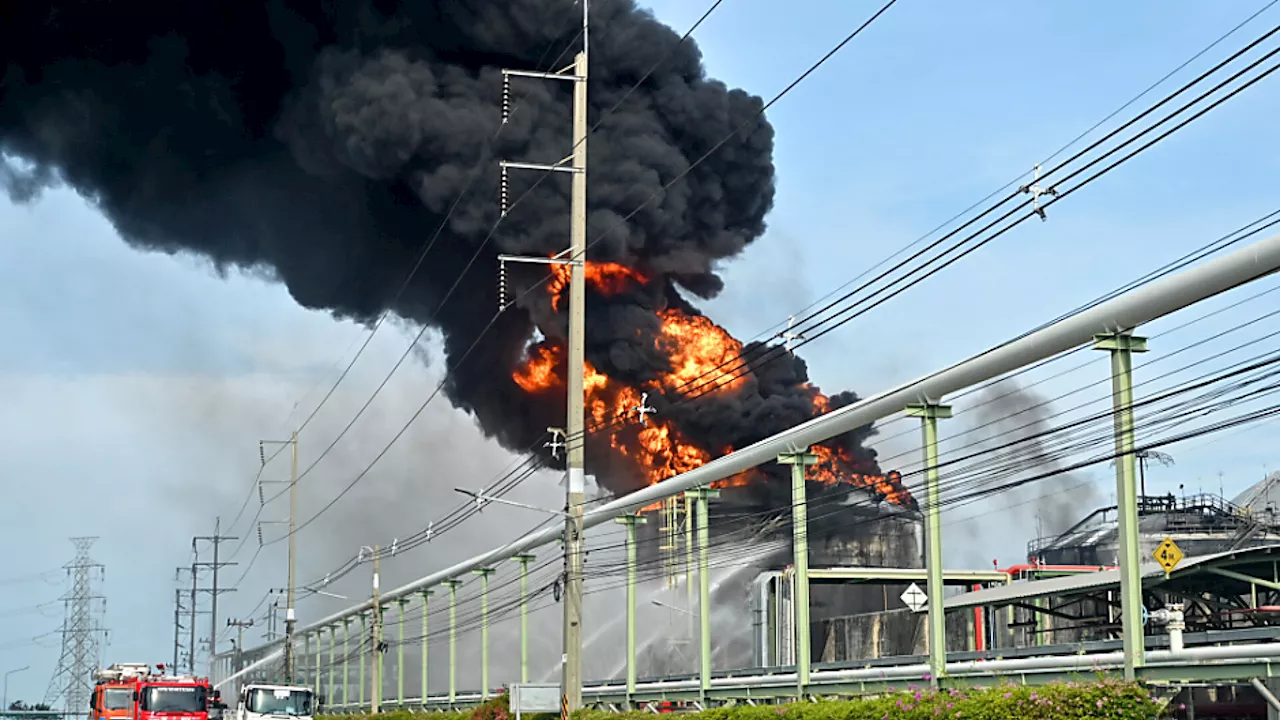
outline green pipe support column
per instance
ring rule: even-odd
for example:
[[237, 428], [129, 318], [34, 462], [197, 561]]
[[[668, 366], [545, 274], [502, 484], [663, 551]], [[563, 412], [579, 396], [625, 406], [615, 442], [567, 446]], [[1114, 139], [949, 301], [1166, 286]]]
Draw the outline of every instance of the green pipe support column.
[[644, 517], [636, 515], [623, 515], [614, 520], [626, 527], [626, 692], [626, 709], [632, 709], [631, 699], [636, 689], [636, 581], [637, 567], [636, 526], [647, 522]]
[[314, 672], [315, 670], [314, 687], [315, 696], [319, 696], [324, 690], [324, 677], [325, 673], [324, 654], [324, 628], [320, 628], [315, 631], [316, 648], [314, 657], [315, 661]]
[[315, 661], [315, 665], [311, 667], [315, 674], [314, 678], [315, 683], [312, 687], [317, 695], [324, 691], [324, 628], [316, 630], [315, 634], [316, 642], [316, 646]]
[[345, 710], [349, 706], [350, 702], [349, 643], [348, 645], [349, 633], [349, 628], [351, 620], [347, 617], [342, 619], [343, 631], [342, 653], [343, 657], [343, 705]]
[[337, 640], [336, 625], [330, 625], [328, 628], [330, 641], [329, 646], [328, 679], [328, 687], [326, 699], [330, 704], [336, 699], [335, 692], [335, 668], [336, 646]]
[[938, 464], [938, 445], [937, 420], [953, 417], [951, 407], [931, 402], [909, 405], [906, 409], [906, 415], [921, 418], [926, 489], [925, 516], [926, 554], [925, 561], [927, 574], [926, 585], [929, 659], [931, 670], [931, 684], [936, 687], [946, 671], [946, 637], [941, 526], [940, 518], [941, 506]]
[[323, 691], [323, 629], [317, 629], [314, 634], [315, 641], [314, 666], [314, 691], [317, 696]]
[[686, 497], [696, 500], [699, 590], [699, 603], [698, 614], [699, 624], [700, 696], [704, 703], [710, 690], [711, 670], [711, 640], [709, 618], [710, 613], [709, 580], [709, 520], [708, 503], [710, 499], [719, 497], [719, 490], [700, 488], [685, 492]]
[[399, 607], [399, 640], [397, 650], [397, 708], [404, 708], [404, 658], [406, 613], [405, 607], [410, 602], [408, 598], [402, 598], [396, 601]]
[[810, 630], [810, 614], [807, 531], [806, 467], [819, 462], [818, 456], [805, 452], [778, 454], [777, 462], [791, 466], [793, 531], [793, 547], [795, 575], [793, 606], [794, 611], [797, 682], [797, 698], [802, 701], [806, 698], [806, 689], [809, 683], [812, 657]]
[[520, 630], [521, 634], [520, 657], [520, 683], [528, 683], [528, 592], [527, 587], [529, 563], [537, 558], [531, 554], [520, 554], [511, 558], [521, 564], [520, 576]]
[[[366, 653], [362, 649], [359, 653], [359, 675], [358, 708], [363, 709], [365, 703], [366, 693]], [[365, 643], [370, 641], [370, 637], [368, 627], [368, 616], [362, 612], [360, 616], [361, 634], [361, 647]]]
[[448, 586], [450, 590], [449, 621], [449, 679], [448, 700], [451, 706], [456, 700], [456, 614], [457, 588], [462, 584], [461, 580], [453, 579], [444, 581], [444, 585]]
[[323, 691], [322, 681], [323, 673], [323, 630], [319, 629], [314, 633], [315, 641], [314, 668], [314, 691], [317, 696]]
[[311, 651], [311, 635], [305, 632], [301, 634], [303, 642], [303, 648], [300, 660], [298, 664], [298, 676], [299, 684], [310, 686], [309, 680], [310, 670], [309, 666]]
[[486, 701], [489, 697], [489, 653], [488, 630], [488, 604], [489, 578], [496, 571], [492, 568], [479, 568], [472, 571], [476, 575], [480, 576], [482, 581], [481, 602], [481, 699]]
[[420, 698], [425, 707], [429, 694], [428, 670], [429, 664], [429, 621], [428, 617], [429, 601], [432, 591], [426, 590], [421, 593], [422, 603], [422, 636], [421, 651], [422, 655], [421, 662], [421, 677]]
[[694, 526], [695, 508], [694, 497], [685, 496], [685, 574], [687, 601], [686, 606], [687, 630], [688, 640], [692, 644], [693, 640], [695, 615], [692, 610], [695, 603], [695, 594], [693, 581], [695, 564]]
[[1121, 586], [1121, 610], [1125, 681], [1135, 681], [1137, 669], [1145, 664], [1144, 633], [1141, 618], [1143, 603], [1138, 536], [1138, 521], [1136, 479], [1135, 434], [1133, 412], [1132, 353], [1147, 352], [1147, 340], [1126, 331], [1094, 335], [1094, 348], [1110, 352], [1111, 365], [1116, 465], [1116, 488]]

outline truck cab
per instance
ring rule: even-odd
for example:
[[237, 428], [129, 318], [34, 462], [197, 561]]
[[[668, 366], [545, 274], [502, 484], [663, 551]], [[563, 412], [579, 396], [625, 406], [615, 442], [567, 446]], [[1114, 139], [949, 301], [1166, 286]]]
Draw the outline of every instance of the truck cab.
[[208, 680], [185, 677], [158, 677], [152, 676], [138, 683], [135, 695], [136, 720], [208, 720], [211, 707], [212, 694]]
[[313, 690], [305, 686], [290, 684], [277, 684], [253, 682], [243, 685], [240, 690], [236, 711], [233, 720], [312, 720], [316, 711], [317, 699]]
[[134, 718], [134, 709], [133, 696], [135, 685], [131, 682], [112, 682], [108, 681], [96, 685], [90, 700], [90, 713], [89, 720], [125, 720]]
[[150, 674], [150, 665], [143, 663], [118, 663], [96, 671], [94, 679], [94, 688], [89, 701], [89, 720], [131, 720], [136, 717], [136, 702], [134, 696], [139, 680]]

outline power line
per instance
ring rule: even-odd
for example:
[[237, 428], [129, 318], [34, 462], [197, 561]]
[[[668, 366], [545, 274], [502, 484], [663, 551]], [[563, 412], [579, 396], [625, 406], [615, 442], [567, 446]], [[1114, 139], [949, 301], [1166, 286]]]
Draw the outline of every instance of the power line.
[[[1134, 156], [1137, 152], [1142, 152], [1140, 151], [1144, 150], [1152, 145], [1156, 142], [1158, 142], [1163, 139], [1163, 138], [1168, 136], [1171, 132], [1175, 131], [1180, 128], [1185, 126], [1187, 123], [1194, 119], [1203, 115], [1209, 109], [1211, 109], [1227, 99], [1228, 99], [1233, 96], [1237, 93], [1244, 89], [1245, 88], [1241, 88], [1228, 95], [1227, 97], [1220, 100], [1216, 103], [1215, 103], [1205, 110], [1203, 110], [1188, 120], [1180, 124], [1176, 127], [1162, 135], [1158, 137], [1153, 141], [1148, 143], [1133, 153], [1131, 153], [1126, 157], [1106, 168], [1100, 172], [1094, 175], [1093, 177], [1089, 178], [1083, 182], [1079, 183], [1074, 187], [1069, 189], [1066, 193], [1072, 192], [1080, 187], [1081, 187], [1096, 178], [1099, 177], [1106, 172], [1108, 172], [1122, 162]], [[1245, 87], [1247, 88], [1248, 86], [1261, 79], [1261, 77], [1257, 78], [1256, 78], [1248, 83]], [[1264, 73], [1262, 77], [1263, 77], [1267, 74], [1272, 70], [1275, 68], [1271, 68], [1273, 69], [1267, 71], [1267, 73]], [[1073, 177], [1080, 172], [1084, 171], [1082, 170], [1083, 171], [1078, 171], [1071, 176]], [[846, 318], [845, 320], [841, 321], [841, 324], [848, 321]], [[1005, 228], [1006, 229], [1002, 230], [1000, 231], [1003, 232], [1009, 228]], [[988, 240], [983, 242], [989, 242], [990, 238], [988, 238]], [[954, 259], [951, 261], [947, 263], [950, 264], [950, 262], [954, 262]], [[1030, 213], [1025, 217], [1029, 217], [1031, 213]], [[1144, 133], [1150, 131], [1150, 128], [1148, 131], [1144, 131]], [[1236, 77], [1240, 77], [1238, 73]], [[1220, 84], [1219, 88], [1221, 88], [1222, 87]], [[1086, 170], [1088, 167], [1090, 166], [1086, 166]], [[1215, 90], [1218, 89], [1218, 88], [1215, 88]], [[1203, 95], [1201, 99], [1204, 97]], [[1166, 118], [1167, 122], [1168, 118]], [[1158, 127], [1158, 123], [1156, 127]], [[1099, 161], [1095, 161], [1095, 163], [1097, 162]], [[1056, 199], [1055, 201], [1052, 202], [1056, 202]], [[1164, 122], [1163, 120], [1162, 123]], [[1091, 165], [1093, 164], [1092, 162]], [[987, 226], [990, 227], [992, 226]], [[972, 251], [971, 249], [970, 252]]]
[[[1233, 240], [1230, 239], [1231, 235], [1234, 235], [1240, 232], [1230, 234], [1225, 238], [1214, 243], [1211, 243], [1205, 248], [1190, 254], [1161, 268], [1137, 280], [1132, 282], [1125, 286], [1092, 301], [1090, 303], [1075, 310], [1070, 314], [1074, 314], [1085, 310], [1120, 293], [1133, 288], [1138, 287], [1160, 277], [1168, 274], [1179, 268], [1184, 267], [1192, 262], [1203, 258], [1209, 255], [1210, 253], [1221, 250], [1256, 234], [1261, 228], [1259, 228], [1247, 234], [1241, 235]], [[1155, 84], [1142, 93], [1118, 110], [1113, 112], [1101, 121], [1093, 126], [1094, 127], [1079, 137], [1082, 137], [1095, 129], [1108, 119], [1115, 116], [1117, 114], [1125, 107], [1126, 107], [1144, 95], [1157, 85], [1159, 84], [1183, 67], [1184, 67], [1192, 61], [1189, 60], [1167, 75]], [[1200, 77], [1185, 86], [1169, 97], [1174, 97], [1202, 80], [1210, 74], [1206, 73]], [[1243, 50], [1238, 52], [1227, 60], [1229, 61], [1241, 55], [1246, 50], [1255, 46], [1261, 39], [1255, 41]], [[1075, 157], [1078, 158], [1090, 149], [1097, 146], [1100, 143], [1095, 143], [1085, 150], [1077, 153]], [[1250, 226], [1262, 221], [1269, 219], [1280, 211], [1276, 211], [1261, 220], [1250, 223]], [[1208, 47], [1212, 47], [1235, 31], [1234, 29], [1232, 31], [1223, 36]], [[1150, 109], [1137, 117], [1135, 120], [1139, 119], [1152, 111]], [[1205, 52], [1210, 48], [1206, 48], [1191, 59], [1193, 60]], [[1114, 136], [1118, 130], [1111, 133], [1110, 132], [1104, 140]], [[1167, 102], [1169, 98], [1167, 98], [1163, 101], [1155, 106], [1157, 108]], [[1215, 70], [1224, 66], [1227, 61], [1221, 62], [1215, 69]], [[1247, 20], [1234, 28], [1237, 30], [1249, 21]], [[1120, 128], [1122, 129], [1131, 125], [1135, 121], [1131, 121]], [[1068, 147], [1076, 141], [1072, 141], [1072, 143], [1068, 143], [1064, 148]], [[1273, 223], [1269, 223], [1263, 227], [1270, 227]], [[1250, 20], [1262, 11], [1261, 10], [1250, 18]], [[597, 431], [599, 427], [590, 429], [593, 431]], [[704, 376], [710, 373], [714, 371], [709, 371], [708, 373], [704, 373]], [[1268, 37], [1271, 33], [1269, 33], [1262, 38]], [[1061, 152], [1063, 152], [1060, 149], [1059, 153], [1055, 153], [1055, 156]], [[1093, 161], [1096, 163], [1101, 160], [1101, 159]], [[1246, 226], [1243, 230], [1247, 229], [1249, 226]], [[1270, 7], [1273, 2], [1266, 7]], [[1228, 240], [1224, 244], [1223, 240]], [[1271, 32], [1274, 33], [1275, 29]], [[1129, 142], [1132, 142], [1132, 138]]]
[[[1213, 313], [1207, 314], [1200, 317], [1188, 323], [1186, 323], [1181, 327], [1184, 327], [1201, 321], [1208, 317], [1209, 317], [1223, 310], [1218, 310]], [[1266, 293], [1260, 293], [1254, 296], [1255, 298], [1265, 294]], [[1261, 228], [1255, 228], [1254, 232], [1260, 231]], [[1225, 332], [1223, 333], [1219, 333], [1218, 337], [1226, 334]], [[1256, 223], [1250, 223], [1247, 227], [1257, 224]], [[1246, 301], [1241, 301], [1240, 303], [1235, 303], [1237, 305], [1241, 304]], [[1150, 275], [1149, 273], [1148, 277], [1149, 279]]]

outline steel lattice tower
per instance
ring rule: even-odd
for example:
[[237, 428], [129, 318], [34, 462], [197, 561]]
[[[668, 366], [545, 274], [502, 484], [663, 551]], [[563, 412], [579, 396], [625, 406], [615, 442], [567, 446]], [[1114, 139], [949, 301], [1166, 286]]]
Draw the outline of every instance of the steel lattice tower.
[[103, 596], [93, 594], [94, 570], [98, 571], [98, 579], [102, 578], [104, 566], [93, 561], [88, 552], [97, 537], [79, 537], [70, 539], [77, 551], [73, 561], [64, 566], [71, 581], [71, 588], [64, 597], [65, 617], [62, 629], [62, 650], [58, 665], [48, 687], [45, 704], [53, 705], [61, 700], [64, 711], [75, 714], [81, 713], [87, 707], [93, 688], [93, 674], [99, 662], [100, 638], [105, 632], [94, 608], [94, 600], [104, 600]]

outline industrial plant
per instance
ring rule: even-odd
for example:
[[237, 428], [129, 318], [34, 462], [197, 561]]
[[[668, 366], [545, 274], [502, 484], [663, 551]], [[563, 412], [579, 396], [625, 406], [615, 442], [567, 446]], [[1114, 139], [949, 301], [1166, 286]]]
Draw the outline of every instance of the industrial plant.
[[[1273, 473], [1232, 499], [1209, 493], [1144, 495], [1138, 499], [1147, 649], [1257, 641], [1276, 637], [1280, 614], [1280, 517], [1280, 473]], [[1066, 531], [1030, 540], [1025, 562], [1003, 568], [945, 570], [948, 656], [957, 660], [1009, 658], [1055, 653], [1096, 652], [1120, 648], [1119, 584], [1116, 506], [1092, 508]], [[906, 604], [903, 592], [913, 583], [924, 586], [921, 516], [913, 507], [875, 501], [873, 494], [856, 488], [817, 486], [812, 506], [823, 507], [809, 522], [812, 660], [816, 667], [858, 667], [895, 662], [928, 653], [925, 615]], [[736, 653], [717, 652], [718, 669], [775, 668], [795, 665], [794, 620], [795, 573], [791, 563], [790, 525], [758, 521], [757, 542], [774, 541], [775, 551], [758, 561], [749, 583], [719, 586], [714, 602], [747, 604], [751, 613], [749, 658], [745, 657], [747, 627], [716, 639], [717, 648], [738, 647]], [[1247, 684], [1183, 688], [1180, 703], [1198, 709], [1198, 718], [1265, 716], [1266, 706], [1258, 692]], [[731, 490], [711, 522], [733, 527], [735, 518], [755, 515], [734, 502]], [[665, 551], [679, 550], [679, 514], [671, 506], [659, 513], [669, 533]], [[1158, 547], [1171, 541], [1184, 558], [1168, 573], [1153, 560]], [[649, 656], [641, 669], [656, 676], [678, 675]]]

